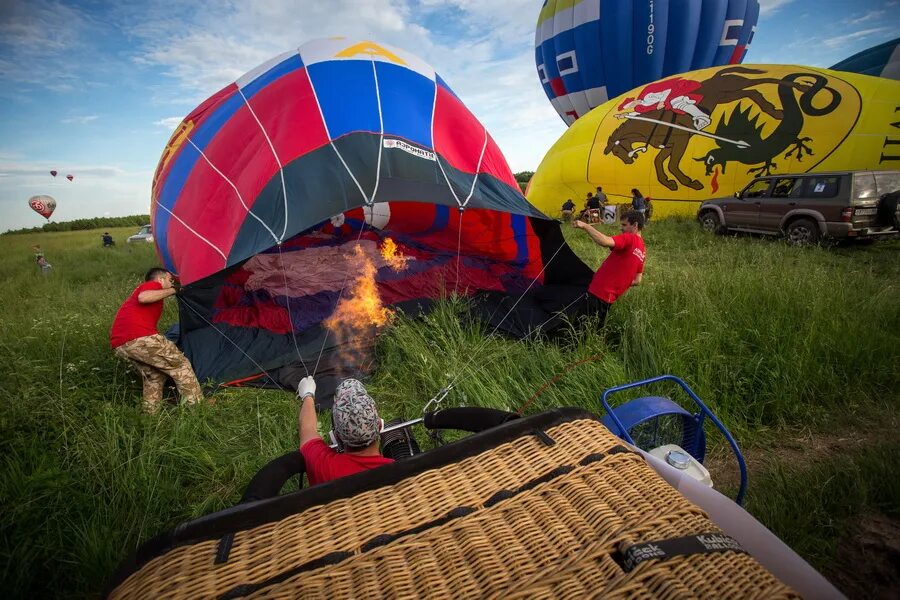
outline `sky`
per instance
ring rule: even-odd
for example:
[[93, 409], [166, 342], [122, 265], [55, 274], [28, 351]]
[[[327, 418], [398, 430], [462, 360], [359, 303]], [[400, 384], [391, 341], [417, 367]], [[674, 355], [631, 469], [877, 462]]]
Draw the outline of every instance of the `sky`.
[[[534, 63], [534, 30], [542, 0], [265, 0], [115, 1], [0, 0], [0, 231], [40, 225], [46, 221], [27, 207], [28, 197], [48, 193], [59, 201], [53, 221], [149, 213], [151, 176], [174, 126], [203, 100], [261, 62], [312, 39], [338, 35], [381, 42], [411, 51], [430, 63], [495, 138], [514, 172], [536, 169], [544, 154], [566, 129], [542, 91]], [[900, 0], [761, 0], [761, 19], [745, 63], [787, 63], [827, 67], [859, 51], [894, 38], [900, 30]]]

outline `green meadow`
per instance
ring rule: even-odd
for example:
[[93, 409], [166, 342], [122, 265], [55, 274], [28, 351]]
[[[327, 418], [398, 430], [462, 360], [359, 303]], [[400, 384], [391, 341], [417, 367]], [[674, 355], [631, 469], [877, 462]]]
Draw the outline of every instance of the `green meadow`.
[[[896, 433], [900, 380], [900, 240], [823, 248], [796, 249], [772, 238], [707, 236], [692, 219], [652, 222], [645, 232], [648, 254], [643, 285], [628, 292], [611, 310], [606, 328], [574, 329], [561, 340], [514, 341], [492, 336], [464, 319], [465, 302], [447, 299], [428, 317], [412, 320], [399, 316], [377, 342], [378, 366], [368, 386], [386, 418], [418, 416], [427, 400], [453, 379], [457, 383], [445, 402], [537, 412], [550, 407], [576, 405], [601, 413], [600, 391], [613, 385], [668, 372], [683, 378], [735, 434], [751, 464], [747, 509], [842, 587], [848, 566], [839, 557], [862, 521], [874, 517], [897, 525], [900, 514], [900, 471]], [[206, 406], [170, 406], [154, 417], [140, 413], [140, 378], [108, 349], [108, 329], [118, 306], [157, 260], [151, 245], [125, 245], [134, 227], [111, 230], [118, 246], [102, 249], [99, 230], [0, 236], [0, 570], [4, 591], [11, 597], [96, 596], [117, 564], [141, 542], [182, 522], [234, 504], [257, 468], [297, 446], [297, 400], [291, 392], [242, 388], [217, 391]], [[593, 268], [605, 253], [581, 232], [565, 228], [571, 246]], [[732, 493], [735, 467], [718, 445], [713, 447], [713, 478]], [[30, 246], [40, 243], [53, 270], [46, 277], [37, 272]], [[168, 300], [160, 329], [178, 320], [176, 305]], [[651, 393], [674, 394], [675, 389], [658, 385]]]

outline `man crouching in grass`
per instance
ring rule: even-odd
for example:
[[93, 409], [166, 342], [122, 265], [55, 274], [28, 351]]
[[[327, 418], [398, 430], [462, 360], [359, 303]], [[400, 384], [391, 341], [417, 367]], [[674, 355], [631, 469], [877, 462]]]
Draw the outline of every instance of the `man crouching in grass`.
[[172, 274], [161, 268], [152, 268], [147, 272], [144, 283], [138, 286], [120, 307], [114, 319], [110, 333], [110, 344], [116, 355], [131, 362], [142, 376], [143, 384], [143, 409], [151, 414], [158, 411], [162, 400], [164, 385], [169, 376], [173, 379], [183, 400], [188, 403], [195, 403], [203, 400], [203, 393], [190, 363], [181, 351], [170, 340], [159, 334], [157, 327], [164, 305], [164, 299], [174, 295], [176, 291]]

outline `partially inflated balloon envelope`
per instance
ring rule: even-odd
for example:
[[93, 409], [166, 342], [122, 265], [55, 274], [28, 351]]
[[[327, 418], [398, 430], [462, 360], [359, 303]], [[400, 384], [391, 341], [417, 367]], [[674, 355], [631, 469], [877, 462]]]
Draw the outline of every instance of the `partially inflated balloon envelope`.
[[39, 214], [49, 220], [57, 205], [56, 201], [53, 197], [46, 195], [39, 195], [31, 197], [28, 201], [28, 204], [31, 209]]
[[637, 86], [679, 73], [709, 67], [742, 62], [752, 41], [759, 15], [760, 6], [757, 0], [545, 0], [539, 14], [535, 38], [535, 52], [537, 71], [545, 92], [556, 110], [568, 125], [608, 100]]
[[568, 197], [582, 196], [599, 185], [614, 204], [630, 202], [632, 187], [653, 198], [655, 214], [695, 214], [699, 201], [734, 194], [758, 175], [858, 169], [897, 169], [900, 165], [900, 125], [896, 116], [900, 105], [900, 82], [809, 67], [786, 65], [743, 65], [698, 70], [639, 87], [599, 107], [572, 125], [546, 154], [531, 181], [527, 195], [532, 204], [552, 215]]
[[884, 77], [900, 81], [900, 37], [864, 50], [833, 65], [830, 69], [834, 70], [851, 72], [880, 77]]
[[[372, 42], [338, 38], [313, 41], [264, 63], [216, 93], [188, 115], [174, 133], [161, 158], [154, 178], [151, 209], [155, 242], [162, 261], [187, 286], [181, 297], [181, 344], [202, 381], [249, 382], [293, 388], [307, 372], [333, 379], [356, 374], [372, 338], [334, 324], [353, 311], [335, 308], [348, 299], [362, 299], [366, 305], [408, 308], [447, 293], [518, 293], [536, 279], [538, 284], [560, 278], [559, 269], [587, 269], [562, 242], [560, 229], [526, 201], [495, 141], [437, 73], [420, 59], [405, 51]], [[562, 248], [551, 267], [544, 255]]]

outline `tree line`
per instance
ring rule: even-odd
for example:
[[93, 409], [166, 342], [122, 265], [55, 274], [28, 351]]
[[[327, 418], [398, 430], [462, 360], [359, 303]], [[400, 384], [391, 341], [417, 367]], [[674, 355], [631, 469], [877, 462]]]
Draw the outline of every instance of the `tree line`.
[[24, 228], [5, 232], [1, 235], [17, 234], [72, 231], [133, 226], [138, 227], [150, 223], [150, 215], [133, 215], [118, 217], [98, 217], [59, 222], [49, 222], [40, 227]]

